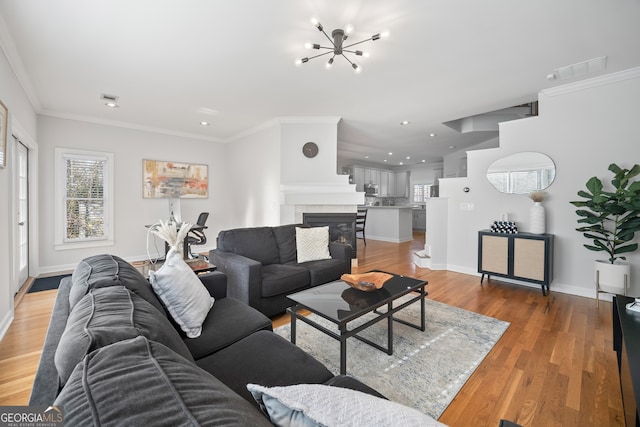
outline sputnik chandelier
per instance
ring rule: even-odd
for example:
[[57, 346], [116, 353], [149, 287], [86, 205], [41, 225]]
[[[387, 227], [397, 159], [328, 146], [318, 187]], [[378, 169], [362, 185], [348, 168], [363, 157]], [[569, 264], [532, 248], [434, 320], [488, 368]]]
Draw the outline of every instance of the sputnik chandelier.
[[360, 50], [348, 50], [353, 46], [370, 41], [375, 41], [389, 36], [388, 32], [374, 34], [374, 35], [367, 39], [344, 46], [344, 43], [353, 31], [353, 27], [349, 24], [343, 29], [337, 29], [333, 30], [330, 37], [325, 31], [321, 23], [316, 19], [312, 17], [311, 22], [319, 31], [323, 33], [330, 42], [332, 46], [322, 46], [319, 44], [306, 43], [305, 46], [308, 49], [312, 49], [319, 50], [323, 49], [328, 51], [316, 55], [297, 59], [295, 62], [298, 66], [312, 59], [331, 54], [333, 54], [326, 64], [327, 69], [331, 69], [335, 56], [341, 56], [349, 62], [356, 73], [363, 71], [361, 66], [347, 57], [344, 52], [360, 56], [368, 57], [369, 54]]

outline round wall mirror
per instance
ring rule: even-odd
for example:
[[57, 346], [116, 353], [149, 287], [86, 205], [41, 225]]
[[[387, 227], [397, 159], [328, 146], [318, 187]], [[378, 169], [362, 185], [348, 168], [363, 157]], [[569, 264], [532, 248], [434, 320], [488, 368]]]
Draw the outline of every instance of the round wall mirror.
[[536, 152], [520, 152], [494, 161], [488, 168], [486, 176], [490, 183], [500, 192], [511, 194], [528, 194], [534, 191], [538, 191], [543, 190], [550, 186], [555, 177], [555, 166], [551, 158], [544, 154]]

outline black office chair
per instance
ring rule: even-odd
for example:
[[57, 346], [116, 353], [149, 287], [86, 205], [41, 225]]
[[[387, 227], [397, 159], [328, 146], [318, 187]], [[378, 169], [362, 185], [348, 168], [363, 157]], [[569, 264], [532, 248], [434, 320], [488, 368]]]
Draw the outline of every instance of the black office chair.
[[205, 225], [208, 218], [209, 214], [208, 212], [201, 212], [197, 220], [196, 225], [199, 226], [198, 229], [191, 229], [188, 234], [187, 240], [188, 239], [189, 259], [199, 258], [199, 254], [193, 254], [191, 249], [192, 245], [202, 245], [206, 244], [207, 240], [204, 229], [208, 228]]
[[366, 246], [365, 230], [367, 213], [367, 208], [358, 208], [356, 218], [356, 237], [359, 238], [358, 233], [361, 233], [365, 246]]

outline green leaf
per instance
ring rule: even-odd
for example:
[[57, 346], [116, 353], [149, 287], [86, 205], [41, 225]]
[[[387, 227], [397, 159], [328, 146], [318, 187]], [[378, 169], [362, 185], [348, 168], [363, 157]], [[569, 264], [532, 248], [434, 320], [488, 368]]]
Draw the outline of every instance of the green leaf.
[[599, 178], [595, 177], [592, 177], [587, 181], [586, 185], [587, 189], [591, 192], [592, 195], [596, 196], [600, 194], [602, 190], [603, 186], [602, 183]]
[[635, 243], [634, 244], [630, 244], [625, 246], [620, 246], [616, 247], [615, 252], [615, 254], [627, 253], [636, 251], [638, 249], [638, 245], [639, 244]]

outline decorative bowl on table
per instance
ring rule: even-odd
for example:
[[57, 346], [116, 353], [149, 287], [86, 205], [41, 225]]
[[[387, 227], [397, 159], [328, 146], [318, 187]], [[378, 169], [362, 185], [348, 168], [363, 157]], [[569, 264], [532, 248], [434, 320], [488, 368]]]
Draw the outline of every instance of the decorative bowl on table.
[[385, 282], [394, 276], [390, 274], [381, 272], [368, 272], [370, 273], [354, 274], [343, 274], [340, 279], [354, 288], [362, 291], [369, 292], [377, 290], [382, 288]]

